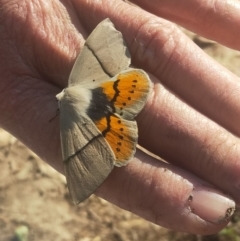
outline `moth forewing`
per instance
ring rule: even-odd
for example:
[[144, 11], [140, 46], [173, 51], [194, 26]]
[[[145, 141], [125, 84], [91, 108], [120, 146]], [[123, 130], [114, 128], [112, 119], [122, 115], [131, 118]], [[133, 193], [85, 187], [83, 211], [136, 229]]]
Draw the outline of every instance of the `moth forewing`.
[[77, 58], [74, 65], [69, 78], [69, 86], [81, 84], [90, 83], [94, 80], [97, 84], [105, 81], [111, 78], [123, 70], [127, 68], [130, 64], [131, 58], [121, 32], [117, 31], [114, 26], [112, 22], [107, 18], [97, 25], [97, 26], [89, 36], [86, 41], [83, 48]]

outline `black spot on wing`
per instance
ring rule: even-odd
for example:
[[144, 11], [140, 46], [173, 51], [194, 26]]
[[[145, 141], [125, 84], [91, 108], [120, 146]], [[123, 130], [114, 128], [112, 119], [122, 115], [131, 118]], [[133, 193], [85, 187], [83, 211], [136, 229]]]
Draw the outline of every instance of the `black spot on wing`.
[[92, 90], [92, 97], [90, 105], [88, 109], [87, 110], [87, 114], [94, 122], [97, 121], [98, 121], [104, 117], [110, 116], [113, 111], [114, 107], [112, 102], [108, 100], [107, 96], [103, 93], [103, 89], [100, 87], [99, 87]]

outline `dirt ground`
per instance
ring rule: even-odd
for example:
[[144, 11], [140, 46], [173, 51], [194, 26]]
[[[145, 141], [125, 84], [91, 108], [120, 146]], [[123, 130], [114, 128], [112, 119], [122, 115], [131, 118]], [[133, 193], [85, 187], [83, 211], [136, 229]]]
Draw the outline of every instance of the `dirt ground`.
[[[1, 172], [0, 181], [0, 241], [131, 241], [155, 241], [159, 240], [192, 241], [240, 241], [239, 217], [238, 213], [234, 216], [228, 228], [216, 235], [204, 237], [170, 231], [148, 222], [101, 199], [93, 195], [87, 200], [78, 206], [74, 206], [70, 201], [64, 176], [58, 173], [40, 159], [21, 143], [5, 131], [0, 129], [0, 168]], [[240, 77], [240, 53], [221, 46], [213, 42], [190, 33], [187, 33], [193, 40], [197, 44], [218, 61]]]

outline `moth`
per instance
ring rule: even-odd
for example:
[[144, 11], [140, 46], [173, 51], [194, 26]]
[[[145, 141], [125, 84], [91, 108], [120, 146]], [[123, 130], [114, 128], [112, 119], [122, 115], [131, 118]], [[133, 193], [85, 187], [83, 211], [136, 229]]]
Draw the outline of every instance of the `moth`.
[[121, 33], [115, 29], [114, 25], [109, 19], [105, 19], [96, 27], [87, 39], [84, 46], [76, 60], [70, 75], [68, 82], [68, 87], [56, 96], [59, 105], [60, 115], [60, 133], [62, 153], [64, 167], [67, 183], [71, 198], [76, 205], [87, 198], [99, 187], [112, 171], [115, 166], [125, 166], [135, 154], [138, 135], [138, 130], [135, 118], [137, 114], [141, 111], [145, 104], [151, 88], [151, 83], [148, 76], [143, 70], [135, 69], [129, 67], [131, 59], [128, 49]]

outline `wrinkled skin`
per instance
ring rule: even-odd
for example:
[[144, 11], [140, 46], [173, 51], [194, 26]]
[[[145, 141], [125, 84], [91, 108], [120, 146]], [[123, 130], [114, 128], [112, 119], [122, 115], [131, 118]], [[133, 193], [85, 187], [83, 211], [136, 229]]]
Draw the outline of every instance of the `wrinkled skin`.
[[240, 203], [240, 142], [238, 137], [240, 133], [240, 103], [239, 98], [240, 88], [239, 79], [234, 75], [207, 56], [172, 23], [163, 19], [167, 19], [215, 41], [234, 49], [240, 50], [240, 6], [239, 1], [211, 1], [189, 0], [185, 1], [167, 0], [134, 0], [141, 8], [120, 0], [61, 0], [31, 0], [27, 1], [9, 0], [0, 0], [0, 125], [22, 141], [43, 159], [59, 171], [63, 171], [60, 145], [58, 117], [49, 123], [49, 121], [56, 113], [57, 105], [55, 95], [65, 87], [75, 59], [82, 47], [87, 36], [100, 21], [107, 17], [111, 19], [118, 30], [122, 32], [131, 53], [133, 65], [148, 72], [154, 84], [154, 88], [146, 106], [137, 119], [139, 127], [139, 144], [169, 162], [169, 165], [145, 154], [139, 150], [128, 166], [121, 168], [116, 168], [99, 189], [96, 194], [117, 205], [159, 225], [175, 230], [200, 234], [210, 234], [220, 231], [228, 223], [216, 224], [200, 218], [188, 208], [188, 198], [194, 188], [200, 186], [206, 187], [212, 185], [215, 189], [227, 193], [236, 203]]

